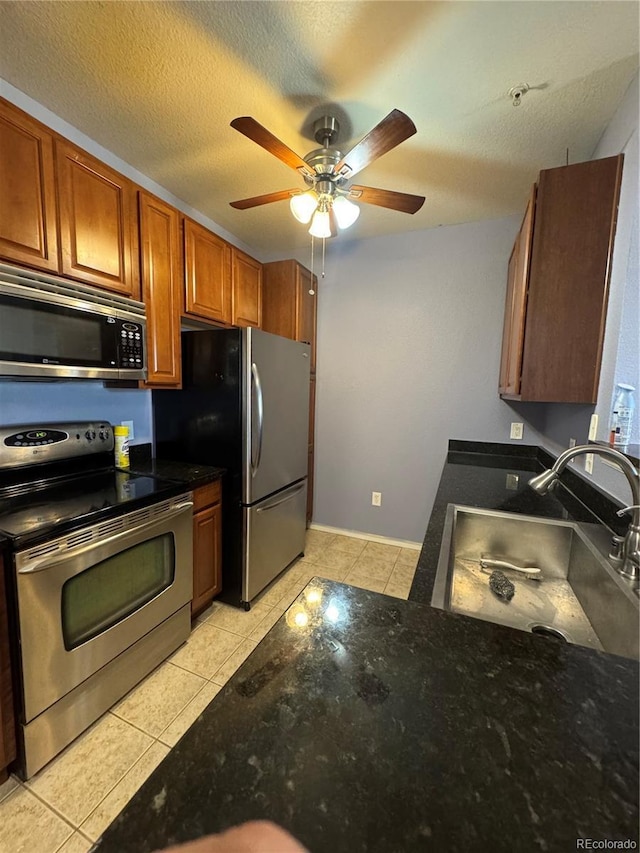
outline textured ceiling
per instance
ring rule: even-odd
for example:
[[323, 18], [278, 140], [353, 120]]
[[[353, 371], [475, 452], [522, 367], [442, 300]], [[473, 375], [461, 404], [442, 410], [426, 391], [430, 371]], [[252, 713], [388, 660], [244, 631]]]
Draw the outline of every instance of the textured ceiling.
[[[317, 145], [308, 129], [315, 118], [329, 111], [343, 123], [338, 146], [344, 152], [395, 107], [414, 119], [418, 133], [358, 175], [357, 183], [427, 196], [425, 206], [414, 216], [364, 205], [359, 221], [338, 239], [367, 237], [506, 215], [523, 210], [529, 186], [539, 170], [564, 163], [568, 147], [570, 163], [588, 158], [638, 67], [638, 2], [352, 2], [251, 2], [22, 2], [0, 2], [0, 76], [231, 232], [262, 256], [309, 245], [305, 227], [293, 220], [286, 201], [247, 211], [230, 209], [229, 201], [304, 184], [298, 175], [228, 125], [235, 116], [251, 115], [302, 156]], [[520, 107], [514, 109], [506, 92], [523, 81], [531, 86]]]

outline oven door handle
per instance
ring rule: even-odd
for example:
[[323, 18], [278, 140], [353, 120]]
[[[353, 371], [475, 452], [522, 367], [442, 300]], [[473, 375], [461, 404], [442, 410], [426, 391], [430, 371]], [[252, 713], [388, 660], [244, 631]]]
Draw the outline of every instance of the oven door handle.
[[18, 574], [29, 574], [46, 570], [81, 555], [85, 554], [98, 547], [102, 547], [126, 537], [164, 522], [180, 514], [185, 510], [194, 506], [193, 500], [179, 503], [170, 511], [157, 518], [124, 530], [107, 537], [73, 549], [65, 550], [63, 554], [52, 558], [44, 557], [18, 570]]

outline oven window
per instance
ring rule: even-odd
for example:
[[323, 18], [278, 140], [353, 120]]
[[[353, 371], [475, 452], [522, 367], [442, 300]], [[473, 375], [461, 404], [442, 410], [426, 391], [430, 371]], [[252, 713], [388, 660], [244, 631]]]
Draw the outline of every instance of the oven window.
[[175, 550], [173, 533], [166, 533], [125, 550], [89, 568], [65, 582], [62, 591], [62, 629], [65, 648], [69, 651], [100, 634], [146, 604], [172, 584], [175, 576]]

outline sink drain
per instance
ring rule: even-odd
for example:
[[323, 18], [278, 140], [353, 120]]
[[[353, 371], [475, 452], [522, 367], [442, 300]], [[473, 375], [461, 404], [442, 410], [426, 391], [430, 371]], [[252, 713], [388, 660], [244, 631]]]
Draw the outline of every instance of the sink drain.
[[530, 627], [530, 631], [535, 634], [564, 642], [569, 642], [569, 637], [563, 632], [558, 629], [548, 625], [540, 624], [535, 624]]

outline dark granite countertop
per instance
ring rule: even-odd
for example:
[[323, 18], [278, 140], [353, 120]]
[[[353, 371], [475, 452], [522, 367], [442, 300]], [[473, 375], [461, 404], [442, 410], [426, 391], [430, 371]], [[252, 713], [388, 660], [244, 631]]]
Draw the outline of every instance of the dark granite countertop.
[[577, 838], [638, 841], [638, 666], [634, 661], [574, 646], [549, 642], [526, 633], [429, 607], [432, 561], [439, 548], [443, 513], [449, 501], [559, 517], [577, 517], [589, 511], [569, 496], [570, 510], [554, 496], [539, 498], [526, 490], [526, 478], [541, 466], [537, 454], [482, 459], [458, 448], [446, 463], [409, 603], [325, 580], [312, 581], [105, 833], [97, 849], [102, 853], [153, 850], [255, 818], [270, 818], [291, 831], [313, 853], [444, 851], [562, 851], [576, 849]]
[[200, 487], [223, 477], [225, 469], [199, 464], [193, 464], [153, 457], [151, 455], [150, 445], [143, 445], [131, 447], [130, 470], [135, 473], [145, 474], [163, 479], [182, 483], [192, 489]]

